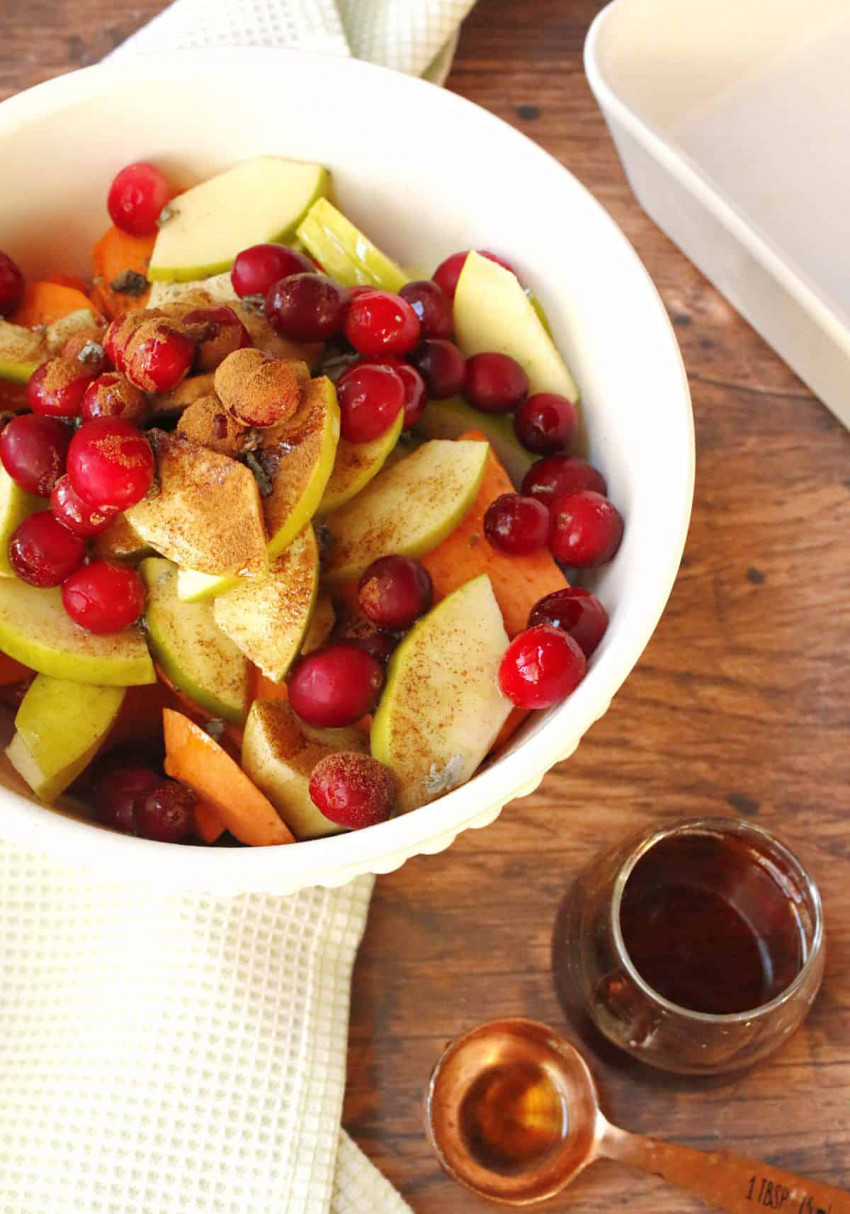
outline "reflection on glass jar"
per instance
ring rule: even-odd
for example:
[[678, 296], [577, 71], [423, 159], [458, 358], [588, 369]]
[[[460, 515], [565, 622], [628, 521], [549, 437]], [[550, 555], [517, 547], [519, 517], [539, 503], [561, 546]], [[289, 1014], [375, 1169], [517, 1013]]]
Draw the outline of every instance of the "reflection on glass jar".
[[607, 1039], [653, 1066], [681, 1073], [719, 1073], [750, 1065], [782, 1043], [800, 1024], [820, 987], [824, 963], [822, 911], [817, 887], [795, 856], [768, 831], [733, 819], [703, 819], [640, 835], [593, 862], [572, 886], [558, 921], [553, 947], [556, 982], [565, 1006], [578, 1002]]

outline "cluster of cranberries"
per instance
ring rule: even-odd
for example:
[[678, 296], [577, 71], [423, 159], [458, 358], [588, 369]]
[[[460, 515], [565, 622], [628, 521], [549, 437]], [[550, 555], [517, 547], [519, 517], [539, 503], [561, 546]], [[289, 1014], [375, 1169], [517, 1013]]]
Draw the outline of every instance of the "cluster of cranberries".
[[95, 802], [99, 820], [105, 825], [125, 833], [160, 842], [177, 843], [183, 841], [192, 831], [196, 799], [190, 788], [162, 775], [151, 766], [123, 765], [122, 755], [109, 756], [97, 782]]

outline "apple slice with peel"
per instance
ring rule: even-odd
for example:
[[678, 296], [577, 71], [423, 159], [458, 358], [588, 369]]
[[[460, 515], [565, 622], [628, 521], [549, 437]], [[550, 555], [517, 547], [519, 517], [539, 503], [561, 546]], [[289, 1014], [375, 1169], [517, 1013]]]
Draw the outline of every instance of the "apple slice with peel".
[[460, 397], [430, 401], [413, 431], [429, 439], [452, 439], [471, 431], [479, 431], [487, 437], [497, 457], [509, 475], [514, 487], [519, 488], [526, 473], [537, 457], [523, 447], [516, 436], [510, 416], [502, 414], [488, 414], [475, 409]]
[[396, 649], [388, 668], [385, 687], [371, 726], [371, 754], [391, 769], [396, 777], [401, 808], [405, 811], [422, 806], [470, 779], [492, 746], [513, 705], [498, 688], [498, 668], [508, 642], [499, 608], [486, 573], [462, 585], [417, 623]]
[[331, 595], [327, 593], [319, 593], [316, 598], [309, 624], [301, 644], [300, 653], [303, 655], [318, 649], [326, 643], [336, 623], [336, 613]]
[[53, 801], [85, 768], [97, 752], [115, 721], [124, 699], [125, 688], [89, 685], [39, 674], [26, 692], [15, 719], [16, 732], [6, 751], [9, 760], [39, 798], [45, 801]]
[[259, 242], [287, 242], [313, 202], [328, 192], [329, 174], [323, 166], [271, 156], [260, 156], [248, 160], [189, 189], [171, 203], [164, 214], [151, 257], [148, 276], [152, 280], [193, 280], [217, 274], [229, 268], [240, 251]]
[[8, 558], [8, 549], [10, 538], [19, 524], [32, 513], [49, 508], [49, 500], [29, 494], [22, 490], [10, 476], [4, 466], [0, 463], [0, 577], [14, 577], [15, 575]]
[[141, 563], [140, 570], [148, 588], [148, 601], [145, 618], [153, 656], [168, 680], [213, 717], [235, 724], [244, 722], [249, 704], [249, 668], [245, 656], [217, 626], [210, 603], [187, 603], [179, 601], [176, 591], [177, 569], [171, 562], [158, 558], [148, 558]]
[[128, 520], [125, 513], [119, 513], [108, 528], [92, 541], [92, 552], [100, 559], [135, 561], [152, 554], [152, 547], [139, 536]]
[[241, 759], [243, 770], [272, 803], [297, 840], [317, 838], [339, 833], [343, 828], [327, 819], [314, 804], [309, 795], [309, 780], [315, 765], [328, 754], [346, 751], [367, 752], [367, 737], [358, 729], [312, 730], [297, 719], [288, 703], [257, 700], [252, 704], [245, 727]]
[[0, 319], [0, 378], [22, 384], [26, 384], [32, 373], [47, 356], [47, 352], [43, 335], [18, 325]]
[[397, 293], [409, 279], [397, 264], [380, 250], [324, 196], [314, 202], [297, 229], [297, 236], [307, 251], [323, 268], [327, 274], [343, 286], [368, 285]]
[[193, 442], [183, 435], [153, 430], [148, 432], [155, 449], [158, 485], [148, 496], [126, 512], [127, 519], [136, 533], [160, 554], [182, 566], [218, 576], [255, 576], [267, 572], [268, 564], [260, 498], [255, 478], [249, 469], [236, 461]]
[[399, 440], [403, 428], [404, 411], [400, 410], [396, 419], [384, 433], [370, 442], [353, 443], [341, 438], [338, 445], [334, 465], [317, 513], [325, 514], [337, 509], [359, 493], [380, 471]]
[[528, 377], [530, 393], [544, 392], [557, 393], [576, 403], [579, 398], [578, 387], [534, 307], [515, 275], [503, 267], [473, 251], [467, 256], [457, 283], [453, 309], [456, 339], [465, 356], [486, 352], [498, 352], [511, 356], [523, 367]]
[[274, 559], [268, 577], [247, 580], [214, 600], [213, 613], [217, 627], [268, 678], [276, 683], [282, 680], [300, 651], [308, 629], [316, 597], [319, 574], [318, 548], [312, 526], [308, 524], [282, 554]]
[[[269, 537], [267, 550], [270, 561], [280, 555], [303, 529], [317, 511], [333, 468], [339, 439], [340, 417], [335, 386], [325, 376], [304, 383], [301, 406], [288, 422], [266, 432], [263, 445], [256, 454], [259, 463], [271, 482], [271, 491], [262, 501], [266, 532]], [[191, 567], [180, 571], [177, 594], [186, 601], [195, 601], [216, 596], [234, 587], [234, 579], [201, 576], [190, 562], [183, 562]]]
[[124, 687], [155, 682], [155, 672], [142, 632], [134, 628], [107, 635], [90, 634], [73, 623], [64, 610], [59, 589], [37, 589], [17, 579], [1, 579], [0, 584], [0, 650], [40, 673], [84, 683]]
[[329, 582], [344, 581], [359, 577], [373, 560], [392, 552], [417, 558], [441, 543], [460, 522], [474, 502], [484, 474], [489, 446], [484, 442], [432, 440], [384, 470], [355, 498], [327, 517], [325, 521], [331, 536], [330, 552], [323, 573]]

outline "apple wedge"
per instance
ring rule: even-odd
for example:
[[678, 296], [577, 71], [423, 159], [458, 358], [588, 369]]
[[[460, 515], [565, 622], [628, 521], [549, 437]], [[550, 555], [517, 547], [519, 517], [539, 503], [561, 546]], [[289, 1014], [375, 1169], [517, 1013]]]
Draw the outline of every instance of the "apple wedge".
[[158, 483], [148, 496], [126, 512], [128, 522], [137, 534], [160, 554], [180, 565], [218, 576], [254, 576], [267, 573], [268, 566], [259, 492], [254, 477], [249, 469], [236, 461], [193, 442], [182, 435], [153, 430], [148, 432], [155, 449]]
[[514, 487], [519, 488], [526, 473], [537, 457], [523, 447], [516, 436], [510, 416], [502, 414], [488, 414], [475, 409], [459, 396], [447, 399], [430, 401], [415, 428], [415, 432], [429, 439], [453, 439], [471, 431], [479, 431], [487, 437], [498, 459], [508, 473]]
[[380, 471], [399, 440], [404, 423], [404, 411], [400, 410], [393, 424], [378, 438], [366, 443], [353, 443], [340, 438], [333, 468], [318, 510], [319, 514], [326, 514], [338, 508], [357, 495]]
[[168, 680], [213, 717], [235, 724], [243, 723], [247, 714], [249, 699], [249, 668], [245, 656], [216, 625], [211, 603], [181, 603], [176, 594], [177, 569], [171, 562], [158, 558], [148, 558], [141, 563], [140, 570], [148, 588], [148, 601], [145, 618], [153, 656]]
[[489, 446], [484, 442], [432, 440], [384, 470], [357, 496], [325, 519], [331, 538], [330, 552], [323, 573], [330, 583], [358, 578], [371, 562], [381, 556], [396, 553], [416, 558], [423, 555], [443, 541], [460, 522], [475, 500], [484, 474]]
[[215, 599], [212, 608], [216, 626], [268, 678], [275, 682], [282, 680], [300, 651], [308, 629], [316, 597], [319, 574], [318, 549], [312, 527], [308, 524], [284, 552], [273, 561], [269, 575], [265, 578], [248, 580]]
[[43, 335], [18, 325], [0, 319], [0, 378], [25, 385], [32, 373], [47, 356]]
[[39, 798], [48, 802], [53, 801], [85, 768], [100, 748], [116, 719], [126, 691], [119, 687], [89, 685], [39, 674], [26, 692], [15, 719], [16, 733], [5, 751], [9, 760]]
[[92, 550], [94, 555], [102, 559], [135, 561], [152, 554], [152, 547], [139, 536], [128, 520], [125, 513], [119, 513], [108, 528], [92, 541]]
[[17, 579], [1, 579], [0, 584], [0, 650], [42, 674], [83, 683], [125, 687], [155, 682], [155, 672], [142, 632], [132, 628], [115, 634], [97, 635], [86, 632], [73, 623], [64, 610], [59, 589], [37, 589]]
[[[261, 467], [272, 483], [271, 493], [261, 500], [268, 537], [267, 552], [269, 561], [280, 555], [303, 529], [317, 511], [333, 468], [339, 437], [340, 417], [334, 384], [324, 376], [305, 382], [300, 408], [288, 422], [266, 432], [263, 445], [256, 454]], [[185, 601], [199, 601], [217, 596], [235, 587], [237, 583], [234, 578], [208, 576], [191, 567], [180, 570], [178, 581], [178, 596]]]
[[336, 623], [336, 613], [332, 598], [328, 593], [319, 593], [316, 598], [309, 624], [301, 644], [300, 653], [306, 654], [319, 648], [326, 643]]
[[149, 280], [193, 280], [217, 274], [229, 268], [240, 251], [257, 243], [284, 242], [291, 237], [300, 221], [314, 201], [326, 193], [329, 185], [329, 174], [323, 166], [270, 156], [260, 156], [248, 160], [195, 186], [182, 194], [169, 205], [161, 223], [151, 258], [148, 274]]
[[325, 817], [315, 805], [309, 796], [309, 780], [316, 763], [329, 754], [344, 751], [366, 752], [368, 748], [366, 736], [357, 729], [309, 730], [293, 713], [288, 703], [257, 700], [252, 704], [244, 732], [241, 762], [243, 770], [272, 803], [298, 841], [340, 833], [342, 828]]
[[325, 272], [343, 286], [370, 285], [396, 293], [408, 280], [402, 269], [379, 249], [326, 198], [322, 197], [314, 202], [298, 227], [296, 235], [308, 252], [323, 268]]
[[389, 664], [384, 691], [372, 721], [371, 754], [394, 772], [399, 790], [399, 803], [404, 812], [426, 804], [470, 779], [488, 752], [513, 706], [497, 687], [498, 667], [508, 643], [499, 607], [486, 574], [463, 584], [421, 619], [400, 643]]
[[531, 393], [544, 392], [558, 393], [575, 403], [580, 399], [578, 387], [530, 299], [513, 273], [473, 251], [467, 256], [458, 280], [453, 307], [456, 341], [467, 358], [477, 353], [493, 351], [512, 356], [527, 372]]
[[29, 494], [22, 490], [9, 475], [4, 466], [0, 463], [0, 577], [14, 577], [15, 575], [8, 558], [8, 547], [11, 536], [20, 523], [31, 514], [49, 507], [49, 500]]

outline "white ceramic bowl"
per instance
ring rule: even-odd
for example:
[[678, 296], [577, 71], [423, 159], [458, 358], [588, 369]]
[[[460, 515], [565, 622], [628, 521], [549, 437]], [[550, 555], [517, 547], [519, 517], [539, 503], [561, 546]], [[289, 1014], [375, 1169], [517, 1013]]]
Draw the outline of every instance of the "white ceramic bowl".
[[123, 880], [135, 878], [223, 893], [257, 890], [284, 893], [313, 884], [338, 885], [361, 873], [392, 871], [414, 854], [442, 851], [465, 829], [489, 824], [509, 800], [533, 791], [549, 768], [572, 753], [590, 724], [602, 716], [650, 638], [672, 588], [686, 536], [693, 487], [693, 432], [688, 389], [679, 351], [663, 305], [635, 253], [605, 212], [567, 171], [524, 136], [453, 93], [361, 62], [268, 50], [222, 50], [146, 56], [76, 72], [32, 89], [0, 104], [0, 149], [4, 182], [0, 196], [0, 246], [19, 259], [28, 275], [87, 269], [87, 249], [106, 224], [105, 199], [111, 176], [131, 159], [151, 159], [187, 183], [255, 154], [274, 153], [322, 162], [331, 168], [342, 207], [402, 263], [432, 267], [457, 248], [488, 247], [505, 254], [544, 301], [557, 341], [583, 390], [592, 458], [608, 478], [610, 495], [626, 517], [625, 539], [615, 561], [593, 580], [612, 620], [585, 680], [566, 703], [530, 721], [504, 754], [465, 785], [420, 810], [358, 833], [268, 850], [173, 847], [122, 836], [50, 811], [13, 790], [21, 787], [7, 767], [0, 774], [0, 834]]

